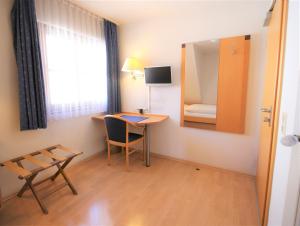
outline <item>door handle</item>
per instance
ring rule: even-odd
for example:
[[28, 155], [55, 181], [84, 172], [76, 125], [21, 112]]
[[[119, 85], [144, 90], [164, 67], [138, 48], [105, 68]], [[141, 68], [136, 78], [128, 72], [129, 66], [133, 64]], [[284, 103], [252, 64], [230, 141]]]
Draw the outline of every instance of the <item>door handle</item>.
[[272, 121], [272, 107], [263, 107], [259, 110], [261, 110], [261, 112], [266, 113], [268, 113], [268, 116], [265, 116], [263, 120], [263, 122], [269, 123], [268, 124], [270, 128]]
[[288, 135], [281, 138], [281, 143], [285, 146], [291, 147], [295, 145], [299, 142], [300, 142], [300, 136], [298, 135]]

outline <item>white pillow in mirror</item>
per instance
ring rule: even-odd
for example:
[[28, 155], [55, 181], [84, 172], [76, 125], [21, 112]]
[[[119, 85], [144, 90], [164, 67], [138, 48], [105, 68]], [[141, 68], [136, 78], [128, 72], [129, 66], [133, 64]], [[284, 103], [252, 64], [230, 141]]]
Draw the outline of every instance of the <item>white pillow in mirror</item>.
[[191, 105], [186, 105], [185, 110], [189, 112], [195, 113], [212, 114], [216, 114], [216, 105], [199, 104], [193, 104]]

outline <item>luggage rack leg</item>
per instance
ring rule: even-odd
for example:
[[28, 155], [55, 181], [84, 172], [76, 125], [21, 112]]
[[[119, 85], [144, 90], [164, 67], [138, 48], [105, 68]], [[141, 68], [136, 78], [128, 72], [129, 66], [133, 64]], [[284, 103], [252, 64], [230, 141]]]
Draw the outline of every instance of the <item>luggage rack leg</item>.
[[39, 205], [42, 210], [44, 214], [48, 214], [48, 210], [47, 209], [43, 203], [38, 196], [35, 190], [34, 191], [34, 186], [32, 184], [32, 178], [31, 180], [29, 179], [25, 179], [26, 181], [26, 183], [32, 192]]
[[54, 181], [61, 172], [62, 169], [63, 171], [65, 167], [70, 163], [73, 158], [71, 158], [67, 160], [62, 164], [64, 165], [57, 165], [58, 169], [56, 173], [53, 175], [51, 179]]
[[[26, 181], [23, 186], [17, 194], [18, 197], [22, 197], [22, 196], [27, 189], [29, 188], [28, 183], [28, 182], [32, 183], [33, 179], [37, 176], [37, 174], [33, 174], [33, 175], [29, 177]], [[19, 161], [17, 161], [17, 165], [20, 167], [24, 168], [21, 162]]]
[[[17, 194], [18, 197], [22, 197], [22, 196], [27, 189], [29, 188], [28, 183], [27, 181], [26, 181], [22, 188], [20, 190]], [[29, 181], [32, 183], [33, 179], [38, 175], [36, 174], [32, 175], [28, 180]]]
[[73, 185], [67, 176], [64, 171], [65, 168], [70, 162], [73, 158], [71, 158], [66, 161], [65, 161], [63, 165], [57, 164], [57, 168], [58, 168], [57, 172], [53, 175], [51, 179], [54, 181], [60, 173], [62, 175], [66, 182], [69, 187], [74, 195], [77, 195], [78, 193]]
[[78, 193], [71, 182], [70, 181], [66, 174], [65, 174], [63, 170], [61, 170], [61, 173], [65, 180], [67, 184], [71, 190], [74, 195], [77, 195]]

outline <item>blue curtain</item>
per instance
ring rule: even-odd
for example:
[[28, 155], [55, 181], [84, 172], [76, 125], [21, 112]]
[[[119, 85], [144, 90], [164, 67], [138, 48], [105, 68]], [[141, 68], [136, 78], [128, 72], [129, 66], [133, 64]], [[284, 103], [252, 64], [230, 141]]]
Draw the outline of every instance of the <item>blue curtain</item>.
[[35, 4], [34, 0], [15, 0], [11, 13], [12, 24], [13, 32], [14, 46], [18, 70], [19, 90], [20, 114], [20, 130], [29, 130], [47, 127], [47, 122], [44, 84], [42, 66], [40, 49], [35, 8]]
[[107, 20], [104, 20], [104, 30], [106, 46], [107, 64], [107, 79], [108, 101], [108, 107], [107, 111], [110, 115], [111, 114], [117, 113], [121, 111], [120, 88], [120, 84], [119, 61], [118, 41], [117, 32], [117, 25]]

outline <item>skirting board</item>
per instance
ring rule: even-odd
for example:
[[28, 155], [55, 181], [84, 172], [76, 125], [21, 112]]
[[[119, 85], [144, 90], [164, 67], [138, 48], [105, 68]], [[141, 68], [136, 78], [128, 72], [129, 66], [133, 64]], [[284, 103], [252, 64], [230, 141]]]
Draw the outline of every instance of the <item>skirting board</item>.
[[248, 174], [231, 170], [221, 168], [208, 165], [200, 163], [187, 160], [177, 158], [169, 156], [156, 153], [151, 152], [151, 156], [153, 156], [159, 158], [171, 160], [194, 166], [194, 167], [203, 168], [209, 169], [222, 172], [231, 173], [237, 175], [245, 176], [249, 177], [253, 179], [255, 179], [255, 176]]

